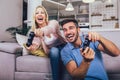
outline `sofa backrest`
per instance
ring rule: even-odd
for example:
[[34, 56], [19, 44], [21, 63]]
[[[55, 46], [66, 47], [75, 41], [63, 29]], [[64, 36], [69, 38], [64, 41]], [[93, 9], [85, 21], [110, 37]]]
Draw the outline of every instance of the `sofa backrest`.
[[[120, 73], [120, 55], [116, 57], [112, 57], [104, 53], [102, 54], [103, 56], [103, 61], [106, 69], [108, 73], [116, 73], [116, 74]], [[104, 32], [103, 31], [99, 32], [101, 35], [110, 40], [117, 45], [117, 46], [120, 50], [120, 37], [118, 37], [118, 34], [120, 34], [120, 31], [108, 31]]]

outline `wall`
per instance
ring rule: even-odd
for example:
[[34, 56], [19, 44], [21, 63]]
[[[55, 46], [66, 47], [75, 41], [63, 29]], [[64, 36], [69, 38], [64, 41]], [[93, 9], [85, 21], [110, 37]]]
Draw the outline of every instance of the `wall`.
[[[118, 11], [119, 23], [119, 27], [120, 25], [120, 5], [118, 5], [118, 8], [119, 6]], [[120, 0], [118, 0], [118, 4], [120, 3]]]
[[[119, 29], [118, 31], [105, 31], [101, 32], [103, 31], [99, 32], [101, 35], [115, 43], [119, 48], [120, 50], [120, 37], [117, 36], [120, 34], [120, 33]], [[108, 43], [108, 45], [109, 45], [109, 44]]]
[[41, 5], [42, 1], [41, 3], [42, 0], [28, 0], [28, 15], [27, 13], [28, 17], [27, 15], [28, 26], [32, 26], [33, 16], [33, 14], [35, 10], [38, 5]]
[[118, 28], [117, 23], [118, 25], [118, 13], [119, 15], [118, 7], [119, 3], [118, 5], [118, 0], [112, 0], [112, 2], [111, 3], [107, 2], [107, 1], [103, 3], [104, 2], [98, 1], [96, 1], [90, 5], [90, 21], [91, 29], [114, 29]]
[[23, 4], [23, 0], [0, 0], [0, 41], [14, 41], [11, 37], [11, 35], [5, 31], [8, 27], [17, 26], [22, 25], [22, 9], [23, 5], [21, 4]]

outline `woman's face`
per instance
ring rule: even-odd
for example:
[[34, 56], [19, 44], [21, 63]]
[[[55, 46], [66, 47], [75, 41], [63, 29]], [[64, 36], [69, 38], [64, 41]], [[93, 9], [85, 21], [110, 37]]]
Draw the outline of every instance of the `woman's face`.
[[35, 14], [35, 20], [38, 25], [42, 25], [46, 23], [45, 19], [46, 19], [45, 11], [41, 8], [37, 8]]

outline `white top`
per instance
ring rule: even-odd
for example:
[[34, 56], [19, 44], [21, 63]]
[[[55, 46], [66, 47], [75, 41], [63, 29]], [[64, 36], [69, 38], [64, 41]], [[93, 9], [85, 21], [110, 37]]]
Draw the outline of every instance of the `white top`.
[[50, 37], [44, 36], [44, 41], [46, 45], [50, 45], [55, 43], [54, 42], [57, 40], [57, 36], [56, 38], [53, 34], [50, 34]]

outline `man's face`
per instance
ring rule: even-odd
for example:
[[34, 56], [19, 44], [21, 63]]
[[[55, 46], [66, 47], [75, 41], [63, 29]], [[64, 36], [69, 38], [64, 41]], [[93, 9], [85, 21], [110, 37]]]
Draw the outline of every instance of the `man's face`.
[[76, 41], [78, 38], [79, 34], [79, 30], [73, 22], [69, 22], [63, 25], [63, 29], [64, 35], [67, 41], [72, 43], [76, 42]]

